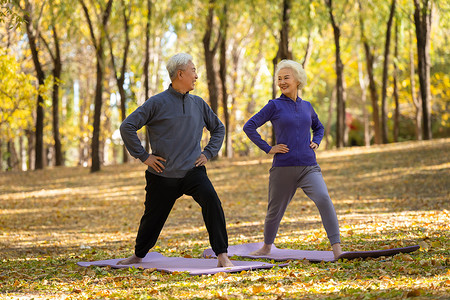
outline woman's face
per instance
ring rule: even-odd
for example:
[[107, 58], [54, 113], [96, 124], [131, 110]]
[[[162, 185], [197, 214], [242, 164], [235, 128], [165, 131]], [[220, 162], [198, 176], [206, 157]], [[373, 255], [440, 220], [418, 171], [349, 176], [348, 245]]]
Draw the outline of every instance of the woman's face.
[[278, 86], [283, 94], [287, 96], [295, 95], [296, 97], [298, 88], [299, 82], [295, 77], [292, 69], [288, 68], [284, 68], [278, 71]]

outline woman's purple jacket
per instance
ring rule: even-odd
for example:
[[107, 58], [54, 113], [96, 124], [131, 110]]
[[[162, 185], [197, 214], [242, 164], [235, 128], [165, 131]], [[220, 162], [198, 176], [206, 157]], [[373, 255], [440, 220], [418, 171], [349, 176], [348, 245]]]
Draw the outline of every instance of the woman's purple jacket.
[[261, 137], [257, 130], [261, 126], [270, 120], [275, 131], [276, 144], [286, 144], [289, 149], [289, 153], [278, 153], [274, 155], [273, 164], [274, 167], [290, 166], [308, 166], [317, 165], [315, 151], [310, 148], [311, 136], [311, 128], [313, 132], [313, 142], [319, 145], [324, 135], [324, 128], [312, 106], [308, 101], [305, 101], [298, 97], [296, 102], [282, 94], [279, 98], [271, 100], [257, 113], [246, 122], [243, 129], [251, 141], [268, 154], [272, 147], [265, 141]]

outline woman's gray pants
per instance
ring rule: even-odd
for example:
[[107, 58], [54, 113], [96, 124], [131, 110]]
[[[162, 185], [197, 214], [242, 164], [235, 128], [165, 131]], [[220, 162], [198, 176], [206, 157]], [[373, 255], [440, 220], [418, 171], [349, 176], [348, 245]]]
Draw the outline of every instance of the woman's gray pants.
[[288, 205], [294, 196], [297, 189], [301, 188], [308, 197], [314, 202], [318, 209], [329, 240], [331, 244], [340, 243], [340, 237], [338, 221], [334, 206], [329, 196], [326, 184], [323, 179], [320, 167], [317, 165], [313, 166], [300, 166], [278, 167], [272, 167], [270, 171], [269, 184], [269, 199], [267, 213], [265, 220], [264, 233], [264, 240], [265, 244], [273, 244], [278, 231], [279, 225]]

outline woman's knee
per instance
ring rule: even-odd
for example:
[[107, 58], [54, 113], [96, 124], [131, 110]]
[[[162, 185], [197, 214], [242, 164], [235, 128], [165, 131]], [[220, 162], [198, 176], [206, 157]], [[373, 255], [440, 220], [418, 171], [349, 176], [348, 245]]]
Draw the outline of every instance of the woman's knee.
[[319, 193], [321, 194], [314, 195], [314, 196], [312, 199], [316, 205], [316, 206], [320, 208], [323, 207], [327, 207], [333, 204], [332, 203], [330, 196], [329, 197], [328, 193]]

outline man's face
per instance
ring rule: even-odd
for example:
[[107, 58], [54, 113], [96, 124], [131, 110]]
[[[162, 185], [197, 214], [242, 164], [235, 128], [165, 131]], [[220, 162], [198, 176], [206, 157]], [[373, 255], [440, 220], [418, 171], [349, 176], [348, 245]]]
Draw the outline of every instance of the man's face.
[[186, 87], [187, 91], [191, 91], [194, 90], [196, 81], [198, 78], [198, 74], [197, 76], [195, 65], [191, 62], [189, 62], [186, 67], [185, 70], [182, 70], [180, 78], [184, 86]]

